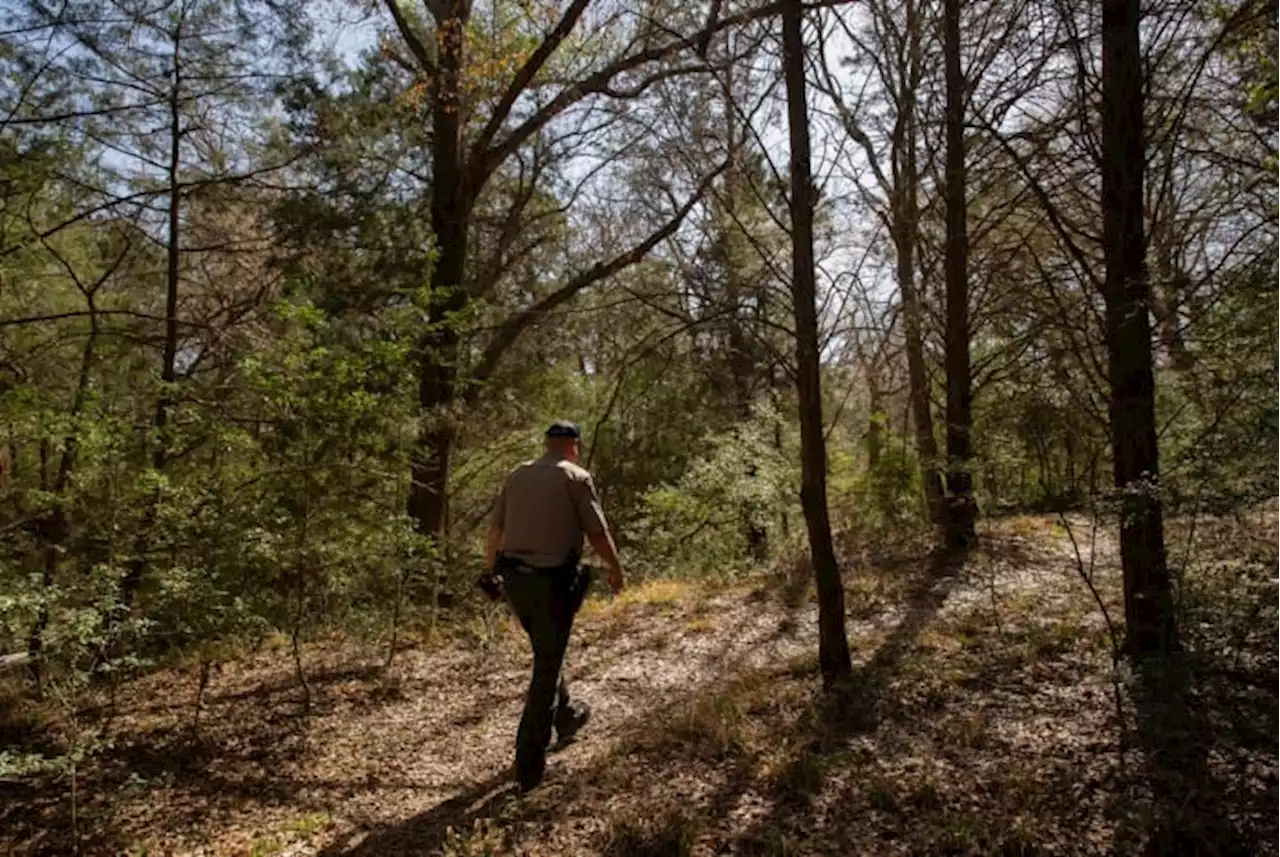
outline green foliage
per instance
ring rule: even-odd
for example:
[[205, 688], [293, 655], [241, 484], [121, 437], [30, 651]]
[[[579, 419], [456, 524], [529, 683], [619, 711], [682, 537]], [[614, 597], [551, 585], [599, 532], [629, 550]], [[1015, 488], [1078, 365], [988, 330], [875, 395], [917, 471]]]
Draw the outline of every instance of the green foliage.
[[921, 473], [914, 447], [910, 440], [895, 432], [884, 411], [867, 415], [857, 414], [863, 427], [862, 437], [856, 439], [834, 432], [828, 442], [829, 490], [833, 521], [838, 525], [873, 532], [886, 528], [899, 531], [923, 525], [925, 508]]
[[630, 526], [635, 543], [633, 567], [642, 575], [729, 579], [746, 570], [751, 561], [748, 533], [752, 528], [776, 535], [782, 529], [781, 518], [788, 514], [798, 521], [797, 491], [798, 477], [793, 464], [774, 445], [771, 414], [760, 412], [750, 421], [708, 438], [701, 444], [704, 453], [693, 459], [680, 479], [650, 489], [641, 497], [638, 517]]
[[1218, 0], [1209, 5], [1211, 21], [1221, 28], [1220, 48], [1236, 68], [1241, 89], [1240, 100], [1243, 112], [1256, 122], [1276, 129], [1277, 106], [1280, 102], [1280, 73], [1277, 66], [1277, 16], [1274, 8], [1247, 0]]
[[1277, 444], [1280, 377], [1277, 373], [1277, 274], [1274, 250], [1267, 257], [1228, 275], [1223, 297], [1197, 319], [1200, 337], [1213, 345], [1197, 352], [1194, 370], [1184, 373], [1165, 373], [1159, 380], [1159, 408], [1165, 428], [1162, 440], [1166, 464], [1162, 481], [1174, 508], [1225, 514], [1274, 496], [1280, 488]]

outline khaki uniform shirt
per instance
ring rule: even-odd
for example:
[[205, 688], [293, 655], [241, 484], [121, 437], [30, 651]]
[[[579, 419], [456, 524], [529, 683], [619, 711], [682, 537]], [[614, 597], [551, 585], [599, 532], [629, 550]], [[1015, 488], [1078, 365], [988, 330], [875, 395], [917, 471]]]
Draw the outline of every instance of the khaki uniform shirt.
[[563, 565], [574, 550], [581, 554], [584, 535], [604, 532], [607, 525], [590, 472], [558, 456], [548, 455], [523, 463], [508, 475], [492, 515], [492, 523], [503, 532], [501, 548], [503, 554], [536, 568], [551, 568]]

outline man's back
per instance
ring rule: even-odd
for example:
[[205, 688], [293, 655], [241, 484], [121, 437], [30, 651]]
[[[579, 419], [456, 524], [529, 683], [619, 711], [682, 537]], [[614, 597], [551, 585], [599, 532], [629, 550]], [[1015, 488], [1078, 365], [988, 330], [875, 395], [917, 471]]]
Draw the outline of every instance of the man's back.
[[508, 475], [493, 514], [493, 523], [503, 531], [502, 553], [533, 567], [548, 568], [564, 564], [572, 552], [581, 553], [584, 534], [600, 533], [607, 527], [590, 473], [562, 457], [549, 454], [520, 465]]

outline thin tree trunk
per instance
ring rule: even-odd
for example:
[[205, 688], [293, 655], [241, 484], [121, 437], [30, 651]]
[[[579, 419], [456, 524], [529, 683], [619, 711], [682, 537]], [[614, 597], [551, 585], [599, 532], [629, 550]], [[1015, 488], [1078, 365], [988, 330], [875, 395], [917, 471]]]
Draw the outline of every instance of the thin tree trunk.
[[1165, 653], [1178, 646], [1170, 578], [1166, 562], [1160, 497], [1154, 379], [1149, 312], [1150, 286], [1146, 269], [1143, 212], [1144, 134], [1143, 76], [1139, 37], [1141, 9], [1139, 0], [1103, 0], [1103, 38], [1102, 187], [1103, 239], [1106, 267], [1104, 290], [1110, 392], [1109, 409], [1115, 487], [1121, 497], [1120, 553], [1123, 572], [1128, 651], [1137, 656]]
[[972, 490], [971, 457], [972, 397], [969, 341], [968, 300], [968, 243], [966, 227], [966, 177], [964, 143], [965, 84], [960, 58], [960, 0], [944, 0], [944, 56], [946, 87], [946, 173], [945, 177], [946, 229], [945, 277], [946, 287], [947, 465], [948, 506], [947, 511], [946, 544], [949, 551], [967, 551], [976, 542], [975, 525], [977, 509]]
[[873, 479], [878, 471], [882, 456], [883, 446], [885, 414], [882, 406], [882, 396], [877, 378], [873, 375], [868, 378], [868, 420], [866, 434], [866, 444], [868, 467]]
[[[169, 159], [167, 167], [168, 229], [166, 248], [166, 289], [164, 337], [160, 378], [161, 384], [153, 420], [154, 437], [151, 458], [152, 467], [158, 472], [163, 472], [168, 462], [171, 446], [169, 425], [174, 399], [173, 386], [177, 378], [176, 365], [178, 346], [178, 305], [180, 290], [181, 232], [181, 148], [183, 135], [181, 106], [183, 82], [181, 52], [182, 24], [179, 20], [173, 33], [172, 86], [169, 95]], [[146, 557], [160, 502], [160, 490], [157, 486], [147, 504], [139, 528], [134, 558], [130, 563], [121, 584], [121, 603], [126, 608], [132, 607], [145, 573]]]
[[[745, 140], [738, 131], [737, 112], [734, 102], [734, 65], [726, 69], [723, 87], [725, 134], [729, 160], [724, 176], [724, 218], [718, 227], [722, 234], [725, 274], [725, 297], [728, 304], [728, 331], [729, 363], [732, 380], [734, 420], [744, 423], [751, 418], [752, 395], [757, 367], [750, 350], [743, 305], [745, 291], [741, 269], [745, 237], [738, 234], [742, 221], [738, 211], [742, 183], [740, 157]], [[749, 556], [762, 563], [768, 557], [768, 529], [758, 521], [749, 500], [743, 502], [740, 511], [744, 536]], [[754, 481], [758, 477], [756, 462], [747, 461], [747, 479]]]
[[797, 387], [801, 436], [802, 481], [801, 498], [807, 526], [819, 604], [819, 660], [824, 682], [828, 686], [853, 671], [845, 626], [843, 586], [833, 547], [826, 491], [826, 455], [821, 403], [819, 337], [816, 304], [816, 279], [813, 239], [813, 211], [816, 200], [810, 173], [810, 143], [805, 78], [805, 52], [802, 33], [803, 6], [801, 0], [792, 0], [781, 11], [791, 157], [790, 207], [793, 247], [792, 289], [797, 343]]
[[919, 172], [917, 156], [917, 114], [916, 91], [921, 75], [921, 52], [922, 24], [917, 3], [908, 3], [906, 27], [910, 41], [909, 76], [905, 76], [898, 95], [899, 112], [892, 139], [895, 173], [894, 199], [891, 210], [893, 239], [896, 257], [896, 278], [902, 301], [910, 403], [915, 441], [930, 520], [936, 527], [945, 523], [945, 496], [939, 464], [940, 459], [933, 421], [928, 370], [924, 355], [923, 306], [916, 282], [916, 254], [919, 223]]
[[64, 438], [57, 471], [51, 483], [48, 469], [51, 456], [51, 445], [47, 438], [41, 441], [41, 486], [53, 496], [52, 509], [38, 524], [36, 530], [41, 546], [41, 599], [36, 618], [28, 634], [27, 647], [29, 676], [37, 696], [42, 696], [44, 639], [51, 618], [50, 607], [59, 559], [70, 533], [65, 496], [77, 463], [79, 437], [76, 422], [82, 414], [88, 398], [90, 375], [94, 361], [99, 327], [93, 298], [91, 293], [87, 298], [90, 317], [90, 332], [84, 344], [77, 383], [70, 410], [71, 430]]

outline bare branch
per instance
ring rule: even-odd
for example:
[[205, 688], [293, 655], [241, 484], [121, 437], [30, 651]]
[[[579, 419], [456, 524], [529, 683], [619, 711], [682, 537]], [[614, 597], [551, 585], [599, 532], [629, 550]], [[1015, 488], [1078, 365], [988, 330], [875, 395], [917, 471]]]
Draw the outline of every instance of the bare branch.
[[635, 246], [607, 261], [598, 263], [585, 270], [529, 308], [513, 315], [500, 325], [492, 339], [485, 348], [472, 376], [473, 385], [469, 388], [467, 399], [473, 399], [482, 385], [492, 374], [504, 354], [525, 330], [556, 308], [587, 288], [640, 261], [657, 245], [675, 233], [686, 217], [702, 199], [717, 177], [725, 171], [730, 164], [726, 161], [706, 177], [684, 205], [661, 227]]

